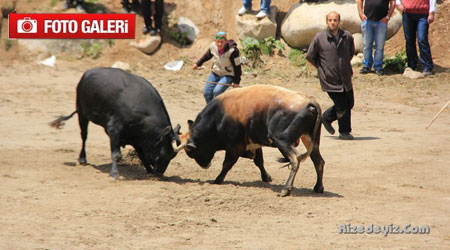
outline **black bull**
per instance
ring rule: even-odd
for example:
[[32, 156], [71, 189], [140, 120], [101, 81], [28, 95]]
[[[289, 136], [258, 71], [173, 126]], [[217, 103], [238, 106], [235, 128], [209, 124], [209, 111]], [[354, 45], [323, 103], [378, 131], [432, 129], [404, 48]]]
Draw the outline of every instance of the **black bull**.
[[[222, 171], [217, 177], [214, 183], [218, 184], [222, 183], [227, 173], [237, 161], [239, 157], [253, 158], [255, 165], [259, 167], [263, 182], [270, 182], [271, 178], [264, 168], [262, 146], [276, 147], [289, 162], [292, 168], [288, 179], [282, 191], [282, 196], [288, 196], [293, 188], [293, 184], [300, 162], [310, 156], [314, 164], [317, 175], [317, 181], [314, 187], [314, 192], [324, 192], [322, 177], [325, 163], [319, 151], [320, 137], [322, 119], [320, 106], [315, 102], [302, 94], [279, 87], [266, 85], [255, 85], [244, 88], [231, 90], [217, 97], [200, 112], [195, 121], [188, 121], [190, 131], [181, 136], [182, 145], [189, 157], [194, 158], [199, 165], [204, 168], [208, 167], [217, 150], [226, 150]], [[296, 148], [300, 139], [308, 151], [303, 154], [299, 154]]]
[[70, 116], [62, 116], [49, 124], [54, 127], [60, 128], [65, 120], [69, 119], [78, 112], [79, 124], [81, 130], [82, 146], [78, 162], [82, 164], [87, 164], [85, 149], [89, 121], [102, 126], [110, 139], [111, 156], [112, 162], [110, 177], [117, 179], [119, 175], [117, 163], [121, 158], [120, 146], [132, 145], [148, 173], [159, 175], [164, 173], [169, 163], [176, 155], [178, 150], [175, 144], [179, 144], [179, 125], [173, 131], [170, 119], [162, 99], [157, 91], [148, 81], [143, 78], [115, 68], [94, 68], [84, 73], [77, 87], [76, 110]]

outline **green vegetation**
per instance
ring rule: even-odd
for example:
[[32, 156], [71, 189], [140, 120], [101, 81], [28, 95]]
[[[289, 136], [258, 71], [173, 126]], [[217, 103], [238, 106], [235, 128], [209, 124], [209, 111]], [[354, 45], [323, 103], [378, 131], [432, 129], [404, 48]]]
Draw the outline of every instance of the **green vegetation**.
[[188, 45], [192, 43], [188, 38], [187, 35], [189, 33], [185, 32], [181, 32], [177, 24], [173, 24], [175, 25], [170, 29], [169, 30], [168, 35], [169, 33], [169, 37], [176, 41], [180, 46], [184, 46]]
[[12, 40], [6, 39], [5, 42], [5, 50], [8, 51], [10, 50], [13, 44]]
[[284, 50], [284, 45], [278, 40], [272, 37], [265, 38], [264, 40], [260, 41], [254, 38], [246, 37], [242, 42], [243, 49], [242, 51], [244, 55], [248, 60], [252, 68], [259, 67], [263, 62], [261, 58], [261, 54], [269, 55], [273, 55], [275, 49], [277, 49], [279, 53]]
[[288, 56], [288, 57], [292, 64], [300, 68], [300, 74], [301, 74], [305, 73], [307, 69], [307, 65], [306, 54], [304, 51], [294, 48], [291, 48], [289, 53]]
[[404, 69], [406, 68], [407, 62], [407, 58], [405, 50], [396, 53], [393, 57], [389, 58], [384, 57], [383, 63], [383, 67], [386, 72], [395, 73], [403, 73]]
[[96, 59], [102, 54], [103, 44], [100, 42], [96, 41], [90, 42], [88, 41], [81, 44], [82, 49], [83, 47], [83, 52], [82, 56], [85, 57], [90, 57], [94, 59]]

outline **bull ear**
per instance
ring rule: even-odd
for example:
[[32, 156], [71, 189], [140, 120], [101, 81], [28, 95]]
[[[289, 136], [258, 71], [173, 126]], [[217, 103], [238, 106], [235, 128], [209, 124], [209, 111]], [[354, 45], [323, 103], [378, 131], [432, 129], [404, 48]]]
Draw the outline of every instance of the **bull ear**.
[[195, 121], [189, 120], [186, 122], [188, 123], [189, 131], [192, 131], [194, 122]]
[[180, 128], [181, 130], [181, 128], [180, 124], [176, 124], [178, 125], [173, 129], [175, 134], [177, 135], [181, 135]]

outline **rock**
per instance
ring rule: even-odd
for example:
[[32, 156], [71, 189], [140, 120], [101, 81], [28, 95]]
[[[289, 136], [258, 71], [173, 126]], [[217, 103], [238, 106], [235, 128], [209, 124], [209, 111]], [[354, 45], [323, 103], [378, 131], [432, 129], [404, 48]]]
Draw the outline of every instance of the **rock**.
[[357, 33], [353, 34], [355, 48], [355, 52], [356, 54], [364, 52], [363, 51], [363, 43], [362, 34], [360, 33]]
[[117, 61], [110, 67], [117, 68], [121, 69], [125, 71], [131, 72], [131, 71], [130, 67], [128, 63], [126, 63], [119, 61]]
[[356, 55], [352, 58], [351, 63], [352, 67], [357, 67], [362, 65], [363, 63], [364, 57], [362, 53], [360, 53]]
[[263, 39], [271, 36], [275, 38], [276, 36], [277, 25], [276, 18], [279, 9], [275, 6], [271, 6], [270, 16], [262, 19], [258, 19], [252, 14], [245, 14], [242, 16], [236, 15], [235, 19], [236, 23], [236, 28], [239, 39], [242, 40], [246, 37], [250, 37], [254, 38], [258, 40], [263, 40]]
[[133, 41], [134, 42], [130, 42], [130, 45], [138, 49], [144, 53], [146, 54], [150, 54], [154, 52], [159, 46], [161, 42], [161, 37], [159, 36], [146, 36], [146, 38], [142, 40], [141, 40], [137, 43]]
[[416, 79], [423, 78], [426, 76], [423, 73], [415, 71], [409, 67], [404, 70], [403, 76], [411, 79]]
[[180, 17], [178, 23], [178, 28], [182, 34], [186, 32], [187, 36], [188, 39], [192, 42], [194, 42], [200, 31], [199, 30], [193, 22], [187, 18], [183, 17]]
[[[290, 46], [298, 48], [304, 48], [308, 46], [315, 35], [319, 32], [327, 28], [326, 23], [326, 15], [331, 11], [335, 10], [339, 12], [341, 16], [341, 28], [347, 30], [351, 33], [361, 33], [361, 21], [359, 17], [355, 1], [351, 0], [337, 0], [321, 3], [297, 3], [292, 6], [282, 23], [281, 30], [281, 34], [283, 38]], [[388, 28], [388, 38], [392, 37], [398, 30], [401, 26], [402, 20], [400, 13], [396, 12], [389, 23]]]

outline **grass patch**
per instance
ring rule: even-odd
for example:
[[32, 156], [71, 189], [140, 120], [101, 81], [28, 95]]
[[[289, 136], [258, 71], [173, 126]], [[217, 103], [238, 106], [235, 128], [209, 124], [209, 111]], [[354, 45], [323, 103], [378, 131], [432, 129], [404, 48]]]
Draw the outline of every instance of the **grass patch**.
[[263, 63], [261, 56], [263, 54], [271, 56], [274, 54], [275, 50], [278, 50], [279, 55], [284, 49], [284, 45], [280, 41], [275, 39], [276, 38], [270, 37], [266, 38], [261, 41], [251, 37], [246, 37], [241, 43], [243, 47], [242, 51], [244, 55], [248, 60], [249, 63], [252, 68], [256, 68], [262, 65]]
[[407, 64], [407, 59], [406, 52], [407, 51], [403, 50], [399, 52], [398, 52], [393, 56], [389, 58], [384, 57], [383, 63], [383, 67], [386, 72], [393, 73], [403, 73], [404, 69], [405, 69]]
[[12, 48], [13, 44], [12, 40], [6, 39], [5, 42], [5, 50], [8, 51]]
[[178, 24], [174, 24], [174, 26], [173, 27], [169, 29], [168, 34], [170, 38], [174, 40], [174, 41], [181, 46], [183, 46], [190, 45], [192, 42], [188, 39], [187, 35], [189, 34], [187, 32], [183, 32], [179, 29]]
[[103, 44], [97, 41], [90, 42], [88, 41], [81, 44], [82, 49], [83, 47], [83, 52], [82, 57], [90, 57], [94, 59], [97, 59], [102, 54]]

